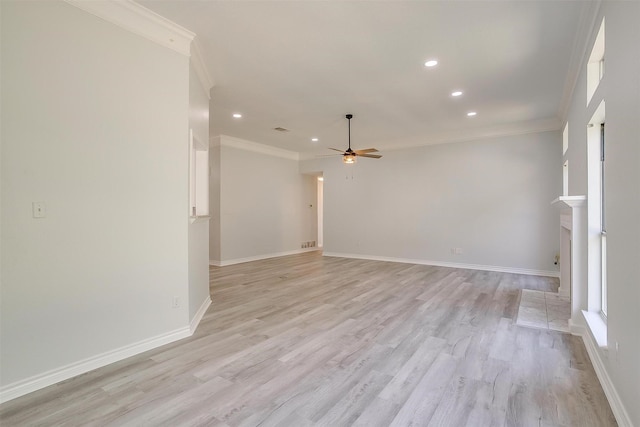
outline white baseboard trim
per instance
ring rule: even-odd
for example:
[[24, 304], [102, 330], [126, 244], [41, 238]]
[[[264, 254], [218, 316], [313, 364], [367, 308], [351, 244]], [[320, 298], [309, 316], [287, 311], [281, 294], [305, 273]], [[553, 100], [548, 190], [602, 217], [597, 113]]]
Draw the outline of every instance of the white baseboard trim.
[[617, 422], [620, 427], [633, 427], [630, 417], [607, 371], [602, 354], [596, 341], [589, 330], [589, 328], [581, 327], [583, 332], [581, 336], [597, 376], [607, 398]]
[[573, 321], [573, 319], [569, 319], [568, 321], [570, 332], [573, 335], [582, 337], [586, 332], [586, 328], [584, 324], [577, 322]]
[[212, 302], [210, 296], [207, 297], [198, 310], [194, 316], [190, 323], [190, 335], [193, 335], [197, 328], [204, 315], [208, 309]]
[[527, 269], [507, 267], [457, 263], [425, 260], [421, 259], [411, 259], [377, 256], [371, 255], [349, 254], [342, 253], [324, 252], [324, 256], [382, 261], [415, 264], [435, 266], [486, 271], [490, 271], [529, 275], [552, 277], [559, 277], [559, 271], [551, 271]]
[[107, 365], [181, 339], [191, 336], [191, 332], [189, 327], [185, 327], [147, 339], [125, 346], [60, 367], [2, 387], [0, 390], [0, 404], [8, 401], [76, 376]]
[[242, 263], [279, 257], [303, 253], [317, 251], [322, 249], [314, 246], [313, 248], [309, 248], [301, 249], [290, 251], [275, 253], [266, 254], [243, 258], [239, 258], [235, 259], [222, 261], [216, 260], [210, 260], [209, 263], [211, 265], [220, 267], [225, 266]]

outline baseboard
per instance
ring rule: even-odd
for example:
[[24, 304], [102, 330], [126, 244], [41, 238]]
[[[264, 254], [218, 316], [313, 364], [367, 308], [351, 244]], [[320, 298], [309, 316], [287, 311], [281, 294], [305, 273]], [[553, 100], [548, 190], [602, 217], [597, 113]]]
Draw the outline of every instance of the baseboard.
[[582, 337], [586, 332], [586, 328], [584, 324], [579, 323], [575, 322], [571, 319], [568, 320], [568, 321], [570, 332], [573, 335]]
[[379, 261], [426, 265], [465, 269], [501, 272], [528, 275], [551, 277], [559, 277], [559, 271], [551, 271], [527, 269], [507, 267], [470, 264], [434, 261], [419, 259], [410, 259], [367, 255], [324, 252], [323, 255], [335, 257], [361, 259]]
[[598, 346], [594, 338], [587, 328], [582, 327], [583, 332], [581, 336], [594, 369], [612, 410], [617, 422], [620, 427], [633, 427], [630, 416], [626, 410], [618, 393], [606, 369], [605, 364]]
[[194, 316], [190, 323], [190, 336], [194, 333], [201, 320], [208, 309], [212, 302], [210, 296], [207, 297], [198, 310]]
[[216, 260], [210, 260], [209, 263], [211, 265], [220, 267], [242, 263], [267, 259], [297, 254], [316, 251], [320, 250], [322, 248], [314, 247], [312, 248], [307, 248], [290, 251], [276, 253], [264, 254], [250, 257], [227, 260], [222, 261]]
[[0, 404], [8, 401], [76, 376], [107, 365], [127, 358], [175, 341], [191, 336], [191, 331], [189, 327], [185, 327], [147, 339], [76, 362], [62, 367], [51, 370], [5, 386], [0, 389]]

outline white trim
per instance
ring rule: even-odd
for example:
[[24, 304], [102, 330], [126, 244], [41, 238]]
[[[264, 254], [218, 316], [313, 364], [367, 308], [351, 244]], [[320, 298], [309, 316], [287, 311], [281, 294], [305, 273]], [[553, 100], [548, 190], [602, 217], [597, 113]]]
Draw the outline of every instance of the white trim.
[[60, 367], [2, 387], [0, 390], [0, 403], [8, 401], [76, 376], [107, 365], [133, 356], [175, 341], [192, 336], [189, 327], [184, 327], [169, 332], [128, 345]]
[[222, 261], [216, 260], [210, 260], [209, 265], [220, 267], [242, 263], [267, 259], [297, 254], [316, 251], [321, 250], [321, 248], [316, 247], [312, 248], [308, 248], [276, 253], [266, 254], [243, 258], [239, 258], [235, 259]]
[[502, 272], [508, 273], [539, 276], [552, 277], [559, 277], [559, 271], [553, 271], [539, 270], [497, 266], [469, 264], [416, 259], [410, 259], [367, 255], [324, 252], [324, 256], [347, 258], [392, 262], [414, 264], [435, 266], [476, 270]]
[[585, 326], [577, 322], [575, 322], [571, 319], [568, 320], [568, 321], [570, 333], [575, 336], [582, 336], [586, 331], [586, 330]]
[[385, 151], [391, 151], [395, 150], [441, 144], [474, 141], [485, 139], [545, 132], [550, 131], [556, 131], [562, 129], [562, 124], [557, 118], [553, 117], [552, 118], [522, 122], [517, 122], [499, 126], [483, 128], [478, 128], [470, 130], [458, 130], [432, 135], [427, 135], [423, 138], [428, 141], [412, 142], [403, 143], [402, 141], [394, 142], [393, 147], [383, 147]]
[[211, 76], [206, 66], [202, 52], [196, 37], [193, 41], [191, 45], [191, 52], [190, 61], [197, 76], [209, 100], [211, 99], [211, 89], [214, 85], [214, 81]]
[[[558, 131], [562, 129], [562, 124], [556, 117], [546, 119], [523, 122], [512, 123], [505, 125], [486, 128], [467, 130], [458, 130], [435, 134], [428, 134], [422, 137], [418, 141], [414, 140], [398, 140], [394, 141], [393, 145], [388, 146], [380, 144], [376, 145], [378, 149], [385, 152], [417, 148], [434, 145], [475, 141], [488, 139], [537, 133], [552, 131]], [[300, 153], [300, 160], [306, 160], [317, 159], [318, 155], [326, 154], [326, 151], [316, 150], [316, 151]]]
[[572, 217], [571, 213], [565, 213], [567, 214], [562, 214], [560, 215], [560, 219], [561, 227], [562, 227], [570, 231], [572, 230]]
[[255, 152], [272, 156], [295, 160], [299, 160], [299, 153], [262, 144], [225, 135], [219, 135], [219, 137], [212, 138], [211, 142], [212, 146], [217, 146], [217, 145]]
[[190, 56], [190, 47], [195, 34], [131, 0], [109, 1], [65, 0], [67, 3], [134, 33], [163, 46], [169, 48], [186, 56]]
[[209, 215], [200, 215], [196, 216], [191, 216], [190, 215], [189, 220], [191, 224], [205, 222], [209, 222], [211, 218], [211, 216]]
[[190, 323], [190, 335], [193, 335], [202, 319], [212, 302], [210, 296], [207, 296], [198, 310], [194, 316]]
[[551, 203], [553, 205], [560, 203], [565, 205], [571, 208], [580, 207], [585, 205], [587, 197], [584, 195], [580, 195], [576, 196], [561, 196], [553, 200]]
[[596, 343], [599, 348], [605, 351], [607, 350], [608, 342], [607, 336], [608, 332], [607, 324], [605, 320], [600, 313], [583, 310], [582, 313], [590, 336]]
[[582, 331], [581, 336], [592, 364], [612, 410], [617, 422], [620, 427], [633, 427], [630, 417], [608, 373], [599, 347], [591, 333], [586, 328], [582, 327]]

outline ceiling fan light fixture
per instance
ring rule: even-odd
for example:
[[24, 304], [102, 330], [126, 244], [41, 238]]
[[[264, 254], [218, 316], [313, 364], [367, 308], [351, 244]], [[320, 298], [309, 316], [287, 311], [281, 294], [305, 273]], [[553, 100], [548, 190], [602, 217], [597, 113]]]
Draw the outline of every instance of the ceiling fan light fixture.
[[343, 163], [348, 164], [352, 164], [356, 163], [356, 156], [353, 154], [347, 154], [343, 155]]

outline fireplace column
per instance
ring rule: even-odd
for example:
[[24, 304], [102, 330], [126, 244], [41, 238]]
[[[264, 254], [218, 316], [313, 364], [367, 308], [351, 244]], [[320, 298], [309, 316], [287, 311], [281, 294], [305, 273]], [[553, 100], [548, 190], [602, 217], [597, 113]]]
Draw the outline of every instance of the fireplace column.
[[[561, 225], [560, 229], [561, 237], [561, 273], [559, 293], [570, 294], [571, 300], [571, 318], [569, 322], [572, 332], [577, 332], [574, 327], [581, 324], [582, 315], [581, 311], [587, 309], [587, 264], [586, 217], [584, 207], [586, 207], [586, 196], [561, 196], [551, 203], [565, 209], [561, 214]], [[568, 266], [566, 260], [570, 260]]]

